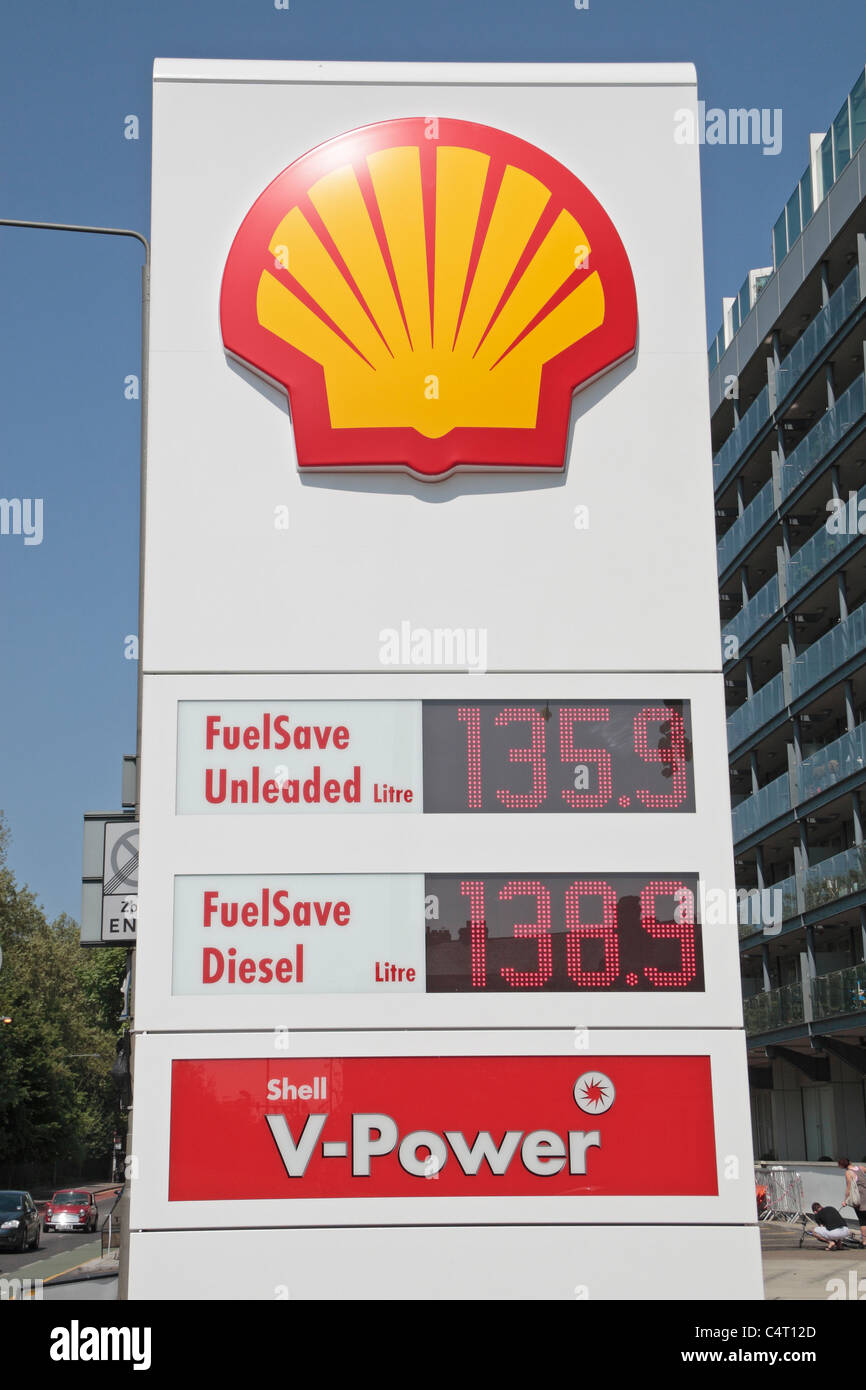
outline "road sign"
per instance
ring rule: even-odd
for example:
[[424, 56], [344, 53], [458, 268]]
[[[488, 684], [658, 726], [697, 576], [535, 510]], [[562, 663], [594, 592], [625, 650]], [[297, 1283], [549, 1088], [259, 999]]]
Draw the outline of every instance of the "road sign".
[[105, 823], [102, 919], [102, 940], [121, 944], [136, 939], [138, 904], [138, 850], [139, 828], [137, 823], [127, 824]]
[[138, 894], [138, 823], [134, 821], [130, 812], [87, 812], [84, 817], [81, 930], [81, 946], [135, 945], [137, 932]]

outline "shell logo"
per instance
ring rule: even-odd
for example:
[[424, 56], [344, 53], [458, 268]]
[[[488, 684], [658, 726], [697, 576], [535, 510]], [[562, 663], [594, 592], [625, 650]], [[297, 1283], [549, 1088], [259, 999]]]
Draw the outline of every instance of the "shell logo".
[[337, 137], [297, 159], [268, 186], [248, 212], [229, 251], [221, 292], [221, 327], [227, 352], [288, 392], [300, 469], [397, 468], [431, 480], [458, 469], [563, 469], [572, 392], [634, 353], [637, 331], [636, 295], [630, 265], [617, 231], [599, 202], [569, 170], [532, 144], [496, 129], [460, 120], [409, 118], [375, 124]]

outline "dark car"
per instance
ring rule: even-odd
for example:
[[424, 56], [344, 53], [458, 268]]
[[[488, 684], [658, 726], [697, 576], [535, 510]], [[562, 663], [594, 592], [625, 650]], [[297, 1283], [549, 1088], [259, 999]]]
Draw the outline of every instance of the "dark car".
[[28, 1248], [35, 1250], [39, 1248], [40, 1232], [40, 1217], [29, 1193], [21, 1190], [0, 1190], [0, 1248], [11, 1248], [18, 1251]]
[[83, 1230], [87, 1232], [96, 1231], [98, 1220], [98, 1210], [92, 1194], [86, 1190], [73, 1188], [57, 1191], [46, 1205], [44, 1215], [44, 1230]]

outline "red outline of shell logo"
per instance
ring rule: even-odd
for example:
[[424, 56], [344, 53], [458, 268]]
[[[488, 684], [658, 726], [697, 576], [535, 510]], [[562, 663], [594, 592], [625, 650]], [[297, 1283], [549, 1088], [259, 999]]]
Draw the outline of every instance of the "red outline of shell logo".
[[622, 242], [601, 204], [569, 170], [533, 144], [491, 127], [453, 119], [404, 118], [371, 125], [337, 137], [302, 156], [275, 178], [248, 212], [231, 246], [223, 278], [220, 311], [226, 352], [288, 392], [300, 469], [401, 469], [431, 480], [458, 469], [563, 469], [572, 392], [630, 356], [636, 348], [637, 310], [633, 274]]

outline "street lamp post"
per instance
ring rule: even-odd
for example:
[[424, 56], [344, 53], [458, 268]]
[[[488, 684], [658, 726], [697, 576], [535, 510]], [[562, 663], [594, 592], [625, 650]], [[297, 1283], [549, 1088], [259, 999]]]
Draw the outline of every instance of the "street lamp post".
[[14, 219], [0, 218], [0, 226], [7, 227], [106, 236], [118, 236], [132, 238], [141, 243], [145, 252], [145, 261], [142, 267], [141, 303], [140, 432], [140, 523], [138, 640], [139, 650], [137, 692], [136, 737], [136, 768], [139, 764], [141, 737], [141, 695], [142, 685], [140, 656], [142, 631], [144, 522], [147, 445], [147, 399], [150, 269], [150, 246], [143, 234], [131, 229]]
[[[140, 233], [131, 229], [0, 218], [0, 226], [7, 227], [106, 236], [119, 236], [133, 238], [141, 243], [145, 252], [145, 261], [141, 273], [140, 456], [140, 520], [137, 697], [136, 727], [136, 769], [140, 768], [142, 694], [141, 640], [142, 636], [145, 505], [147, 446], [147, 407], [150, 279], [150, 248], [148, 240]], [[121, 1249], [120, 1273], [118, 1293], [122, 1299], [126, 1295], [128, 1250], [125, 1240]], [[128, 1208], [128, 1193], [125, 1187], [121, 1203]], [[139, 813], [138, 776], [136, 794], [136, 818]], [[128, 1233], [128, 1221], [124, 1220], [123, 1231]], [[130, 1000], [126, 1006], [132, 1012]], [[12, 1020], [4, 1018], [2, 1022], [6, 1023]]]

